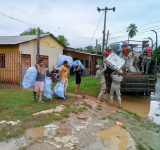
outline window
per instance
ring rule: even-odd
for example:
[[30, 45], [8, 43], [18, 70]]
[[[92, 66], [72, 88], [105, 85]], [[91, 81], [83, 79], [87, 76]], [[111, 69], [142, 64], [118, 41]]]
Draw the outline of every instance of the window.
[[0, 68], [5, 68], [5, 54], [0, 54]]
[[86, 60], [85, 62], [86, 68], [89, 68], [89, 64], [88, 66], [89, 60]]

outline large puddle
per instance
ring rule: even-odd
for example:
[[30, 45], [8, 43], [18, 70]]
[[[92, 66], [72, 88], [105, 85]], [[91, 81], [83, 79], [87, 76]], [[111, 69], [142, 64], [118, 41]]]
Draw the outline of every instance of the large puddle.
[[3, 142], [5, 141], [1, 142], [0, 143], [0, 150], [17, 150], [21, 147], [22, 147], [25, 142], [25, 138], [23, 136], [19, 138], [12, 138], [7, 141], [9, 142]]
[[[122, 96], [122, 104], [123, 108], [129, 110], [138, 114], [139, 116], [148, 118], [153, 122], [159, 124], [160, 124], [160, 78], [157, 78], [156, 91], [155, 95], [153, 92], [150, 96], [140, 96], [134, 97], [130, 95], [126, 95], [122, 93], [121, 98]], [[118, 107], [119, 106], [116, 95], [114, 95], [114, 106]], [[107, 94], [107, 98], [108, 102], [110, 98], [109, 95], [110, 94]]]
[[128, 148], [132, 149], [134, 150], [135, 148], [135, 143], [134, 141], [126, 130], [122, 129], [120, 126], [116, 125], [115, 125], [110, 128], [103, 130], [94, 132], [94, 136], [97, 137], [99, 137], [100, 138], [96, 140], [98, 141], [92, 145], [90, 145], [89, 149], [95, 150], [99, 149], [104, 150], [124, 150]]
[[58, 134], [64, 135], [68, 135], [71, 131], [71, 129], [54, 129], [48, 128], [39, 127], [35, 128], [32, 128], [27, 130], [24, 136], [23, 136], [19, 138], [12, 138], [8, 140], [10, 141], [6, 142], [0, 142], [0, 150], [17, 150], [21, 147], [25, 145], [25, 143], [31, 140], [32, 140], [44, 137], [44, 136], [48, 137], [46, 136], [52, 136]]

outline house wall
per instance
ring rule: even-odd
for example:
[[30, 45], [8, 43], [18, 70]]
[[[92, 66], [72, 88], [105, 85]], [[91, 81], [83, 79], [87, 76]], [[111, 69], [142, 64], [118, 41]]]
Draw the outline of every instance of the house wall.
[[[63, 46], [55, 40], [52, 36], [48, 35], [49, 36], [41, 37], [40, 40], [40, 45], [42, 46], [56, 48], [60, 49], [64, 49], [64, 46]], [[29, 41], [28, 40], [28, 44], [32, 44], [37, 45], [37, 39]]]
[[[51, 71], [51, 70], [53, 67], [53, 65], [56, 69], [57, 67], [57, 65], [58, 53], [63, 54], [63, 49], [50, 47], [42, 46], [41, 44], [40, 49], [40, 55], [43, 55], [48, 56], [48, 67], [50, 71]], [[18, 46], [20, 47], [19, 50], [22, 51], [22, 54], [31, 54], [31, 66], [35, 64], [36, 62], [37, 49], [37, 45], [33, 44], [25, 43], [23, 43]]]
[[[79, 60], [83, 60], [83, 64], [85, 68], [86, 67], [86, 63], [85, 60], [90, 60], [90, 55], [82, 54], [74, 52], [64, 52], [64, 55], [71, 56], [73, 58], [78, 58]], [[90, 64], [89, 62], [89, 67], [87, 68], [90, 68]]]
[[[20, 82], [19, 76], [20, 70], [20, 65], [19, 67], [20, 61], [20, 56], [19, 49], [19, 45], [13, 45], [15, 46], [7, 45], [0, 45], [0, 54], [4, 55], [5, 53], [5, 68], [0, 68], [0, 81], [4, 81], [5, 83], [6, 84], [11, 83], [11, 82], [15, 84]], [[2, 59], [1, 57], [0, 59]]]

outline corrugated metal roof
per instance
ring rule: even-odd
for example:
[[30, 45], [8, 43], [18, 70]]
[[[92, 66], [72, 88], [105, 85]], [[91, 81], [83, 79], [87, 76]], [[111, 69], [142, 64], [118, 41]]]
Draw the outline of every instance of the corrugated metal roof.
[[[24, 35], [22, 36], [0, 36], [0, 45], [14, 45], [26, 42], [37, 38], [37, 35]], [[39, 36], [42, 37], [49, 35], [50, 34], [44, 34], [42, 35]]]
[[[37, 39], [37, 35], [25, 35], [21, 36], [0, 36], [0, 45], [14, 45], [22, 43], [36, 39]], [[40, 37], [48, 36], [49, 35], [53, 37], [56, 41], [65, 47], [53, 34], [41, 34]]]

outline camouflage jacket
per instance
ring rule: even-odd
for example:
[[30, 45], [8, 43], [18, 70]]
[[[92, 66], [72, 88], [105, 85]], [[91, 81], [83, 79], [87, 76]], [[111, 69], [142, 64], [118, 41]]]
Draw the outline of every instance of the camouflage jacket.
[[115, 75], [114, 76], [115, 72], [114, 72], [110, 75], [112, 79], [112, 82], [111, 89], [118, 90], [120, 90], [120, 83], [122, 82], [123, 78], [123, 76], [119, 75], [121, 76]]
[[105, 78], [104, 73], [107, 68], [106, 63], [104, 63], [104, 68], [101, 70], [97, 70], [96, 75], [99, 80], [100, 85], [101, 84], [106, 82]]

